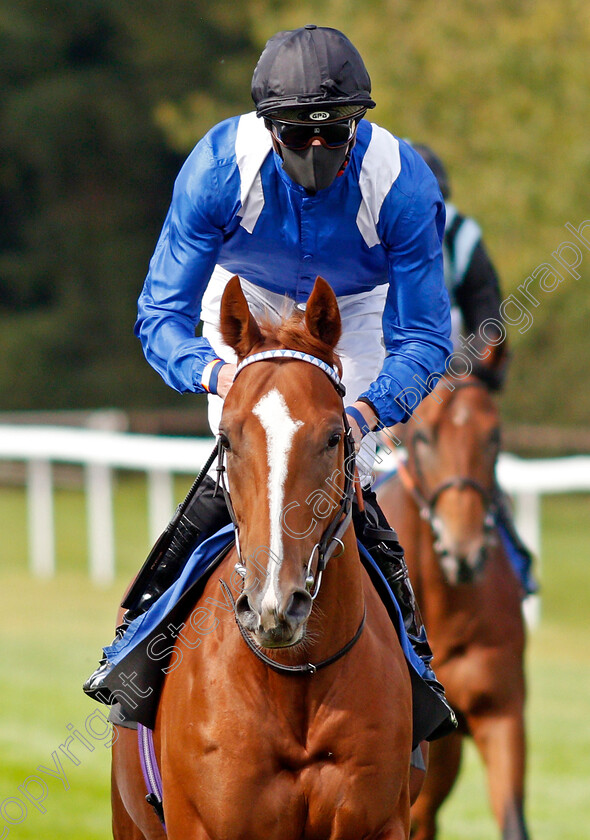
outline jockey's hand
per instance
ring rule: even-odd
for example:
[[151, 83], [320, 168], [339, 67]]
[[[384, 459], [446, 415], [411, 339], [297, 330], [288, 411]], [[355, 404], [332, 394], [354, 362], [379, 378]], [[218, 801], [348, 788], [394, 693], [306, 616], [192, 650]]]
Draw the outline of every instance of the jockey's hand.
[[368, 487], [374, 481], [373, 470], [375, 455], [375, 443], [374, 436], [368, 433], [378, 425], [378, 417], [370, 406], [363, 402], [358, 401], [346, 408], [347, 418], [350, 425], [355, 444], [356, 456], [356, 466], [361, 486]]
[[235, 364], [225, 363], [220, 369], [217, 385], [217, 394], [224, 400], [233, 382], [235, 375], [237, 366]]
[[[372, 430], [377, 424], [378, 419], [374, 411], [366, 403], [357, 401], [350, 407], [359, 411], [366, 425]], [[354, 415], [347, 413], [347, 417], [353, 436], [355, 443], [355, 448], [358, 453], [364, 435], [357, 419]], [[366, 427], [365, 432], [366, 435]]]

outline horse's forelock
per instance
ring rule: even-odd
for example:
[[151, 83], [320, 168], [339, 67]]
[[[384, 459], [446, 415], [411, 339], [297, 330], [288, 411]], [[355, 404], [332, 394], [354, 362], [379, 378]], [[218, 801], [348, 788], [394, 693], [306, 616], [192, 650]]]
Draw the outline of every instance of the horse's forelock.
[[340, 376], [342, 372], [342, 366], [339, 358], [332, 348], [326, 343], [311, 335], [306, 326], [304, 313], [294, 308], [289, 315], [287, 314], [279, 320], [268, 314], [258, 323], [264, 338], [264, 344], [256, 348], [256, 352], [265, 349], [290, 349], [310, 354], [322, 360], [338, 370]]

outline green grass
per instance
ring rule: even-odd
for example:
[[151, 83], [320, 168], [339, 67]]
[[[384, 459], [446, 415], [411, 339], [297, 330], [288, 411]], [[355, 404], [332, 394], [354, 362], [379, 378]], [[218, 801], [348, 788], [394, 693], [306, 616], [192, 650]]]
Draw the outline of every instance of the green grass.
[[[115, 611], [122, 589], [145, 555], [145, 488], [137, 478], [120, 479], [117, 490], [117, 560], [120, 573], [114, 586], [97, 590], [88, 583], [85, 566], [85, 516], [80, 492], [61, 489], [57, 502], [58, 575], [50, 582], [35, 581], [27, 575], [24, 530], [25, 505], [22, 490], [0, 490], [0, 528], [4, 537], [0, 549], [0, 639], [2, 644], [0, 738], [0, 838], [8, 817], [17, 820], [19, 815], [11, 796], [26, 801], [20, 788], [31, 775], [47, 779], [47, 793], [41, 813], [28, 801], [28, 816], [19, 824], [10, 825], [7, 837], [18, 839], [106, 840], [110, 835], [108, 750], [98, 737], [88, 735], [84, 724], [98, 706], [84, 697], [79, 686], [95, 664], [101, 645], [111, 638]], [[547, 497], [543, 505], [543, 594], [541, 627], [531, 634], [528, 655], [529, 770], [527, 811], [533, 840], [581, 840], [590, 824], [590, 722], [587, 709], [590, 695], [590, 652], [587, 612], [590, 572], [587, 553], [590, 531], [590, 496]], [[460, 779], [441, 816], [441, 840], [489, 840], [498, 836], [488, 808], [484, 778], [477, 755], [471, 747], [467, 750]], [[59, 779], [38, 773], [37, 766], [54, 767], [52, 756], [69, 734], [70, 723], [95, 747], [91, 753], [77, 741], [70, 748], [80, 763], [76, 765], [60, 752], [69, 787], [67, 791]], [[29, 781], [32, 795], [41, 790]]]

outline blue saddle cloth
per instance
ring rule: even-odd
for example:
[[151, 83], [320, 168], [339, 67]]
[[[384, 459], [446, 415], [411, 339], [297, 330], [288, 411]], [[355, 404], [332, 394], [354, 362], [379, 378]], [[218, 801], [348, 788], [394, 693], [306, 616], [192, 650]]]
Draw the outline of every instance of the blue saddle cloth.
[[202, 579], [204, 583], [210, 573], [221, 560], [225, 552], [234, 542], [234, 526], [230, 523], [214, 535], [201, 543], [192, 554], [179, 577], [171, 587], [163, 593], [147, 612], [143, 613], [131, 622], [122, 638], [118, 639], [111, 645], [104, 648], [104, 653], [110, 663], [116, 666], [136, 647], [152, 636], [154, 629], [161, 625], [181, 599], [183, 594]]
[[[198, 546], [189, 559], [179, 578], [154, 604], [149, 610], [130, 623], [123, 637], [103, 649], [112, 668], [103, 683], [123, 710], [124, 717], [153, 729], [162, 685], [177, 640], [182, 631], [183, 623], [194, 607], [211, 574], [221, 562], [234, 543], [233, 525], [230, 524]], [[435, 694], [422, 678], [425, 671], [423, 662], [414, 651], [408, 638], [398, 604], [390, 588], [374, 560], [359, 542], [359, 551], [362, 562], [387, 609], [398, 636], [409, 667], [414, 699], [414, 747], [427, 737], [446, 716]]]
[[507, 525], [502, 517], [495, 515], [495, 524], [505, 552], [516, 575], [521, 584], [525, 597], [537, 593], [539, 589], [539, 585], [533, 574], [533, 560], [531, 552], [526, 548], [516, 533], [514, 523]]

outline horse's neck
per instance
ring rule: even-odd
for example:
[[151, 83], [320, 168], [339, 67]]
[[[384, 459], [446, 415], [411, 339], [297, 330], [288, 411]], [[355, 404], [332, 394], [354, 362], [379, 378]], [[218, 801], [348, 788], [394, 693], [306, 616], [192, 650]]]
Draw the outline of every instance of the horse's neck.
[[355, 633], [362, 619], [364, 608], [363, 570], [361, 563], [354, 528], [351, 524], [343, 537], [344, 551], [342, 555], [332, 558], [324, 571], [320, 590], [310, 620], [310, 628], [314, 641], [314, 651], [317, 656], [330, 656], [340, 646], [346, 644]]

